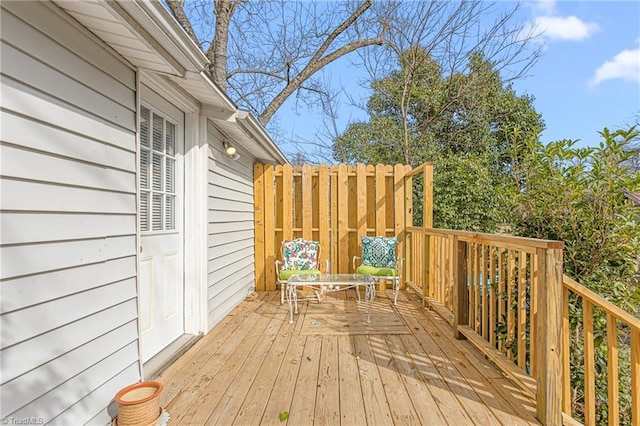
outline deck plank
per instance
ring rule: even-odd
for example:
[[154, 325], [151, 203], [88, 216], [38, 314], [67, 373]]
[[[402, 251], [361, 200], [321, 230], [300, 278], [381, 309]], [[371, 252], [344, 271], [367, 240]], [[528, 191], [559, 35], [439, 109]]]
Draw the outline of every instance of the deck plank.
[[[450, 348], [445, 339], [434, 340], [434, 336], [439, 337], [438, 333], [433, 331], [434, 326], [427, 315], [419, 308], [414, 305], [407, 304], [408, 310], [411, 314], [404, 317], [409, 326], [431, 360], [436, 371], [430, 374], [441, 377], [447, 384], [470, 419], [484, 425], [496, 425], [500, 423], [488, 408], [482, 402], [473, 385], [467, 381], [457, 368], [457, 363], [464, 363], [464, 361], [450, 355]], [[453, 412], [447, 408], [446, 412]]]
[[339, 371], [340, 389], [339, 395], [340, 413], [341, 414], [340, 423], [346, 426], [362, 424], [366, 422], [366, 418], [362, 393], [360, 385], [360, 376], [357, 359], [351, 337], [349, 336], [338, 336]]
[[[252, 307], [239, 327], [231, 328], [231, 333], [223, 333], [219, 336], [206, 336], [195, 345], [169, 369], [161, 374], [157, 380], [161, 381], [170, 392], [175, 395], [170, 402], [164, 405], [171, 414], [172, 421], [178, 423], [182, 417], [195, 402], [203, 390], [207, 388], [215, 375], [232, 355], [241, 341], [253, 328], [253, 323], [259, 319], [265, 302], [271, 295], [258, 301], [258, 305], [248, 304]], [[184, 358], [191, 360], [187, 362], [179, 362]], [[166, 381], [165, 377], [173, 378], [171, 382]], [[177, 386], [181, 387], [178, 392], [173, 391]]]
[[[478, 352], [468, 341], [455, 339], [451, 327], [441, 318], [431, 311], [425, 310], [424, 315], [429, 317], [432, 326], [431, 334], [440, 346], [448, 348], [448, 355], [457, 360], [456, 367], [465, 378], [477, 389], [483, 390], [477, 394], [502, 424], [539, 424], [535, 418], [535, 406], [523, 393], [521, 389], [517, 387]], [[497, 398], [493, 395], [500, 395], [502, 398]]]
[[[517, 387], [500, 372], [495, 369], [470, 343], [464, 340], [455, 340], [450, 327], [431, 312], [427, 314], [432, 316], [432, 323], [438, 331], [438, 339], [448, 340], [449, 354], [462, 362], [457, 363], [457, 368], [467, 379], [473, 385], [479, 389], [486, 388], [484, 392], [477, 392], [485, 404], [502, 424], [539, 424], [535, 418], [535, 407], [532, 403], [524, 406], [521, 405], [528, 400], [521, 389]], [[511, 404], [510, 400], [519, 401], [515, 404]], [[499, 395], [503, 397], [494, 396]]]
[[[251, 404], [259, 402], [248, 395], [263, 365], [269, 360], [267, 367], [272, 370], [282, 349], [274, 345], [282, 329], [287, 327], [284, 320], [287, 314], [284, 310], [276, 310], [269, 324], [261, 336], [255, 347], [238, 372], [220, 401], [207, 420], [205, 424], [216, 425], [231, 423], [244, 407], [251, 407]], [[263, 393], [272, 388], [263, 387]], [[267, 311], [265, 314], [271, 313]]]
[[386, 400], [390, 409], [394, 424], [419, 424], [419, 420], [415, 413], [410, 398], [399, 373], [386, 341], [382, 335], [374, 335], [369, 338], [371, 344], [373, 356], [376, 362], [385, 394]]
[[[290, 412], [295, 386], [297, 380], [307, 338], [299, 333], [302, 326], [302, 321], [308, 305], [303, 303], [299, 308], [301, 314], [293, 319], [295, 321], [292, 332], [287, 336], [290, 340], [285, 353], [269, 398], [265, 407], [260, 424], [273, 426], [283, 424], [280, 420], [280, 414], [286, 412]], [[239, 425], [244, 424], [256, 424], [259, 422], [253, 423], [238, 423]]]
[[363, 398], [367, 424], [372, 425], [378, 425], [393, 424], [391, 412], [387, 401], [382, 382], [375, 360], [368, 337], [364, 335], [357, 335], [353, 337], [354, 348], [358, 361], [358, 366], [360, 373], [362, 394]]
[[336, 336], [323, 336], [318, 379], [314, 424], [321, 425], [336, 425], [340, 423], [339, 380], [339, 368], [338, 341]]
[[248, 330], [247, 317], [263, 304], [263, 300], [270, 293], [262, 292], [251, 298], [245, 300], [229, 315], [225, 316], [221, 322], [181, 357], [176, 360], [170, 367], [155, 379], [164, 384], [164, 390], [160, 398], [160, 404], [166, 407], [185, 386], [192, 376], [188, 372], [197, 370], [213, 356], [217, 353], [204, 348], [221, 348], [230, 337], [242, 331], [236, 331], [243, 326]]
[[287, 425], [308, 425], [313, 423], [315, 412], [315, 407], [318, 379], [318, 374], [320, 363], [320, 354], [322, 346], [322, 337], [318, 336], [307, 336], [303, 354], [301, 359], [299, 372], [295, 382], [295, 386]]
[[400, 378], [403, 382], [414, 408], [420, 424], [427, 424], [435, 426], [442, 425], [448, 425], [427, 385], [423, 380], [409, 352], [406, 348], [400, 336], [394, 335], [392, 336], [386, 336], [391, 355], [397, 367]]
[[[186, 409], [178, 409], [170, 403], [167, 408], [174, 423], [181, 424], [201, 425], [205, 423], [211, 413], [223, 396], [229, 385], [253, 350], [260, 339], [262, 334], [269, 324], [271, 319], [268, 314], [264, 314], [265, 307], [269, 305], [265, 303], [261, 308], [255, 310], [247, 319], [250, 324], [250, 329], [246, 335], [233, 336], [234, 340], [240, 340], [234, 345], [225, 345], [219, 355], [210, 359], [202, 368], [197, 376], [208, 380], [205, 386], [201, 385], [189, 391], [191, 403]], [[274, 301], [275, 296], [269, 300]]]
[[417, 371], [431, 394], [447, 424], [452, 425], [464, 425], [473, 424], [473, 420], [468, 415], [448, 384], [439, 373], [435, 366], [434, 362], [429, 356], [425, 349], [416, 338], [405, 336], [400, 337], [411, 356]]
[[[405, 424], [446, 425], [536, 425], [534, 402], [475, 349], [468, 341], [456, 340], [449, 325], [434, 312], [422, 307], [416, 294], [401, 291], [396, 310], [410, 334], [398, 334], [381, 329], [375, 333], [338, 335], [330, 334], [302, 335], [305, 316], [317, 302], [312, 300], [301, 302], [293, 324], [288, 324], [288, 306], [279, 306], [279, 292], [263, 292], [245, 301], [183, 356], [157, 378], [166, 385], [161, 404], [170, 412], [172, 424], [301, 425], [382, 425]], [[355, 309], [355, 292], [342, 292], [329, 295], [327, 302], [337, 304], [336, 315], [343, 315], [346, 309]], [[393, 293], [386, 290], [378, 293], [376, 303], [389, 304]], [[279, 415], [288, 411], [288, 420], [281, 421]]]

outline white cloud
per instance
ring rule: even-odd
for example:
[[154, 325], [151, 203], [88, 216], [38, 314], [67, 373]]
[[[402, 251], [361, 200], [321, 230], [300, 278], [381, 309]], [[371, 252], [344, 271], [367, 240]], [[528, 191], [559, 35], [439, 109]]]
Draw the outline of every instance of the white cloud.
[[562, 17], [548, 16], [535, 17], [535, 27], [541, 32], [543, 37], [550, 39], [570, 40], [577, 41], [587, 38], [597, 31], [599, 27], [596, 23], [586, 22], [575, 16]]
[[555, 13], [556, 7], [556, 0], [538, 0], [534, 5], [534, 9], [542, 15], [551, 15]]
[[640, 49], [636, 49], [634, 50], [625, 50], [619, 53], [611, 60], [607, 61], [596, 70], [595, 75], [591, 81], [591, 85], [596, 85], [604, 81], [614, 79], [620, 79], [640, 82]]

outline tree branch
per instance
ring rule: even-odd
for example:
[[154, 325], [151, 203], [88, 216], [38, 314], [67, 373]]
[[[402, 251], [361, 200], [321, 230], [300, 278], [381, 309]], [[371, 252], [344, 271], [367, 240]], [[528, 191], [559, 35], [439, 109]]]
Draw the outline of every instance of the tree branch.
[[368, 39], [362, 40], [343, 46], [335, 51], [321, 58], [309, 62], [301, 72], [297, 75], [287, 84], [283, 90], [279, 92], [260, 115], [259, 120], [264, 126], [270, 120], [277, 110], [294, 91], [301, 87], [303, 83], [316, 72], [328, 64], [345, 55], [361, 48], [374, 45], [381, 45], [383, 41], [382, 37]]
[[184, 0], [166, 0], [166, 3], [172, 13], [174, 17], [187, 33], [196, 43], [198, 46], [202, 47], [194, 31], [190, 21], [186, 15], [183, 8], [184, 6]]
[[366, 0], [362, 5], [347, 18], [343, 23], [336, 27], [317, 50], [309, 62], [312, 63], [319, 60], [336, 38], [352, 25], [365, 11], [371, 7], [372, 1], [370, 0]]

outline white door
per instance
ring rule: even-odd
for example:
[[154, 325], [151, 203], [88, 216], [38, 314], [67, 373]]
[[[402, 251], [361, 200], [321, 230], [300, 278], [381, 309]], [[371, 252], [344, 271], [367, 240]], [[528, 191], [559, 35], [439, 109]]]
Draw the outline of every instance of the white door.
[[140, 119], [140, 233], [141, 237], [139, 277], [140, 281], [139, 320], [141, 325], [142, 353], [144, 363], [184, 333], [183, 229], [183, 183], [184, 113], [143, 85]]

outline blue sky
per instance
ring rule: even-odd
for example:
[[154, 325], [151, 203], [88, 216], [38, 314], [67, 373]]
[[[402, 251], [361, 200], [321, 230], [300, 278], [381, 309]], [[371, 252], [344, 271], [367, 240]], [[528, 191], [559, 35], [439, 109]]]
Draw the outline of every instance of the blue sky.
[[[595, 146], [600, 140], [598, 133], [605, 127], [612, 129], [623, 127], [633, 122], [640, 113], [640, 1], [567, 1], [538, 0], [525, 2], [519, 11], [521, 19], [543, 32], [538, 38], [538, 42], [543, 44], [543, 55], [525, 78], [514, 83], [516, 93], [534, 95], [536, 111], [542, 114], [546, 127], [541, 137], [543, 142], [564, 139], [580, 139], [579, 146]], [[313, 140], [323, 132], [323, 118], [319, 113], [305, 109], [294, 111], [295, 100], [290, 99], [274, 117], [281, 131], [286, 137], [298, 140]], [[334, 64], [325, 71], [325, 78], [330, 78], [334, 84], [346, 86], [352, 95], [366, 99], [368, 94], [355, 86], [360, 72], [344, 60]], [[366, 114], [345, 102], [338, 111], [338, 130], [342, 131], [351, 120], [366, 119]], [[281, 148], [288, 155], [298, 148], [282, 144]], [[512, 7], [513, 3], [504, 1], [505, 7]]]

